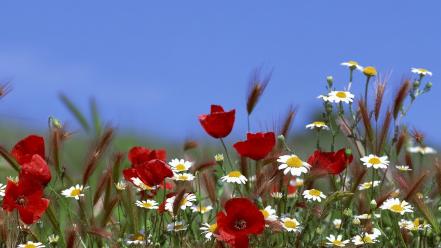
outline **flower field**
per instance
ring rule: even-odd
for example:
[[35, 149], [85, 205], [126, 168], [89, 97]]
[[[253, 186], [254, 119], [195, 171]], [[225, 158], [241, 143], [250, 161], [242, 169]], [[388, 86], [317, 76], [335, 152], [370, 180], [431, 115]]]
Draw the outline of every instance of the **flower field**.
[[[362, 66], [353, 60], [341, 64], [340, 69], [347, 71], [347, 78], [338, 79], [328, 76], [323, 83], [323, 93], [316, 98], [320, 112], [317, 118], [303, 124], [309, 141], [302, 144], [292, 142], [289, 133], [297, 112], [297, 108], [290, 108], [282, 122], [271, 130], [255, 130], [251, 117], [263, 97], [270, 80], [270, 76], [263, 76], [256, 72], [250, 83], [246, 101], [246, 116], [237, 116], [235, 108], [213, 104], [197, 117], [203, 133], [217, 144], [215, 155], [207, 154], [204, 144], [189, 140], [180, 149], [177, 157], [170, 157], [170, 152], [160, 147], [147, 147], [134, 143], [129, 144], [129, 149], [121, 150], [114, 143], [117, 135], [112, 127], [103, 125], [97, 117], [90, 122], [67, 97], [62, 97], [63, 102], [76, 118], [88, 136], [82, 139], [82, 147], [88, 147], [83, 165], [74, 167], [66, 161], [73, 156], [65, 144], [79, 135], [60, 120], [50, 116], [47, 134], [30, 133], [17, 139], [15, 145], [10, 147], [0, 144], [0, 154], [7, 169], [0, 179], [0, 247], [38, 248], [47, 247], [316, 247], [441, 247], [441, 164], [437, 158], [436, 149], [426, 145], [423, 131], [414, 129], [406, 118], [411, 106], [432, 89], [431, 71], [420, 68], [410, 68], [411, 76], [395, 83], [396, 88], [372, 66]], [[247, 119], [248, 131], [240, 139], [230, 143], [224, 138], [229, 137], [237, 118]], [[1, 85], [0, 99], [14, 93], [8, 85]], [[355, 84], [364, 86], [362, 92], [351, 91]], [[392, 93], [392, 99], [385, 99], [386, 90]], [[363, 80], [352, 82], [355, 74]]]

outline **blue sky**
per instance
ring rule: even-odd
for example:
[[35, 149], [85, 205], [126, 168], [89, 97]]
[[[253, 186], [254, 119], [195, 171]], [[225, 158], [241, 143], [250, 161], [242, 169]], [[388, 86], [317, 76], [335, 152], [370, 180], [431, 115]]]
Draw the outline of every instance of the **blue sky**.
[[[227, 109], [237, 108], [237, 124], [234, 130], [235, 136], [241, 136], [245, 129], [245, 94], [250, 70], [261, 65], [266, 70], [273, 70], [273, 78], [253, 118], [254, 130], [271, 128], [291, 104], [299, 106], [300, 113], [294, 131], [302, 132], [305, 123], [311, 121], [311, 112], [321, 105], [315, 97], [324, 92], [325, 77], [332, 74], [342, 88], [347, 81], [347, 71], [338, 64], [352, 58], [364, 65], [375, 65], [382, 73], [391, 73], [390, 87], [386, 94], [390, 99], [402, 76], [410, 75], [409, 67], [425, 67], [433, 71], [433, 91], [417, 101], [406, 122], [430, 135], [429, 142], [440, 143], [439, 121], [441, 112], [437, 101], [441, 96], [437, 80], [441, 74], [441, 33], [437, 31], [441, 25], [441, 1], [339, 1], [216, 1], [54, 1], [30, 1], [25, 4], [14, 1], [5, 1], [0, 4], [0, 79], [11, 80], [15, 91], [0, 103], [0, 118], [40, 127], [46, 126], [48, 115], [54, 115], [73, 124], [73, 120], [57, 99], [57, 93], [64, 92], [85, 108], [88, 97], [96, 97], [105, 118], [122, 129], [155, 134], [166, 139], [183, 139], [189, 137], [206, 137], [197, 121], [197, 116], [208, 111], [211, 103], [223, 104]], [[361, 95], [363, 77], [357, 74], [354, 89]]]

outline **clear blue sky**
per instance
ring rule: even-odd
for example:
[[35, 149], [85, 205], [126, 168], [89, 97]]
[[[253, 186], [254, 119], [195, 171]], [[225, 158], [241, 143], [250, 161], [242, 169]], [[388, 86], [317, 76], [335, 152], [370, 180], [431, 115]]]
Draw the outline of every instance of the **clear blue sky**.
[[[269, 128], [280, 118], [290, 104], [300, 106], [300, 118], [296, 120], [296, 129], [298, 133], [310, 119], [310, 112], [321, 105], [315, 97], [324, 92], [325, 77], [332, 74], [340, 86], [347, 82], [346, 70], [338, 64], [352, 58], [364, 65], [374, 65], [382, 72], [392, 72], [389, 90], [385, 97], [390, 97], [400, 78], [410, 74], [409, 67], [424, 67], [434, 72], [432, 93], [419, 99], [406, 121], [430, 135], [429, 141], [440, 144], [441, 136], [439, 129], [441, 111], [437, 99], [441, 97], [439, 82], [441, 71], [441, 1], [352, 1], [203, 1], [106, 1], [3, 1], [0, 5], [0, 79], [12, 80], [14, 91], [0, 103], [0, 118], [44, 127], [50, 114], [73, 123], [72, 119], [58, 101], [57, 92], [64, 92], [85, 107], [90, 96], [96, 96], [105, 118], [121, 128], [156, 134], [167, 138], [206, 137], [197, 121], [198, 114], [207, 112], [211, 103], [223, 104], [227, 109], [238, 108], [238, 121], [233, 133], [239, 137], [245, 129], [244, 99], [250, 70], [257, 66], [274, 69], [273, 78], [253, 119], [255, 130]], [[358, 74], [354, 88], [360, 93], [363, 78]]]

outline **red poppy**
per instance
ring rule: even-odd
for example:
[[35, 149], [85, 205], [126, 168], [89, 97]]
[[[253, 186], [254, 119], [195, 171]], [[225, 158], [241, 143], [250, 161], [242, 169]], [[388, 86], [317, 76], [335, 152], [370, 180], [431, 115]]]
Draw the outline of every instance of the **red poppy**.
[[265, 224], [264, 216], [255, 204], [246, 198], [234, 198], [227, 201], [225, 205], [225, 211], [217, 213], [217, 225], [218, 239], [226, 242], [235, 248], [244, 248], [248, 247], [248, 235], [259, 234], [263, 232]]
[[50, 200], [43, 198], [43, 190], [42, 186], [38, 186], [25, 183], [22, 178], [18, 183], [12, 181], [8, 181], [6, 188], [2, 206], [4, 210], [10, 212], [17, 208], [21, 220], [25, 223], [29, 225], [34, 223], [39, 220], [47, 208]]
[[132, 167], [127, 169], [123, 170], [123, 174], [126, 180], [134, 183], [132, 178], [139, 178], [142, 182], [148, 186], [152, 187], [162, 183], [166, 177], [173, 177], [173, 172], [165, 162], [166, 156], [165, 150], [150, 150], [146, 148], [142, 147], [133, 147], [129, 152], [128, 157], [132, 164]]
[[313, 170], [324, 171], [330, 174], [334, 174], [335, 175], [339, 174], [346, 169], [347, 165], [348, 165], [352, 162], [353, 158], [352, 154], [351, 154], [349, 149], [342, 148], [336, 152], [324, 152], [317, 150], [309, 157], [308, 162], [311, 165]]
[[164, 161], [166, 160], [166, 151], [162, 149], [158, 150], [151, 150], [147, 148], [137, 146], [139, 147], [134, 147], [130, 149], [128, 156], [129, 159], [133, 166], [134, 165], [141, 164], [145, 162], [147, 162], [154, 159], [158, 159]]
[[247, 140], [238, 142], [233, 145], [236, 150], [242, 157], [246, 157], [250, 158], [254, 160], [258, 160], [262, 159], [267, 156], [269, 152], [271, 152], [275, 144], [275, 134], [272, 132], [268, 132], [264, 133], [260, 132], [255, 134], [251, 133], [247, 133]]
[[41, 156], [41, 158], [45, 159], [45, 148], [44, 141], [43, 137], [42, 137], [35, 135], [30, 135], [23, 139], [18, 142], [13, 148], [11, 152], [12, 156], [16, 159], [19, 164], [22, 165], [31, 161], [34, 154], [35, 155], [36, 154]]
[[199, 115], [199, 120], [202, 126], [208, 134], [215, 138], [223, 138], [229, 135], [233, 127], [235, 119], [235, 109], [228, 111], [230, 112], [225, 112], [222, 106], [216, 105], [211, 105], [211, 114]]
[[51, 178], [51, 173], [49, 168], [45, 160], [39, 155], [36, 154], [32, 156], [30, 161], [23, 164], [20, 171], [19, 178], [27, 183], [31, 183], [34, 182], [41, 185], [45, 186], [50, 182]]

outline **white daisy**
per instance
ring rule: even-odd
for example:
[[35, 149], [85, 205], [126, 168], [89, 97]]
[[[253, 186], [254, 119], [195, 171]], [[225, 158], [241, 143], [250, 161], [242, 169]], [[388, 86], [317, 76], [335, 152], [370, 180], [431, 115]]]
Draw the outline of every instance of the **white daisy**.
[[412, 231], [415, 231], [424, 230], [424, 227], [420, 222], [419, 218], [417, 218], [413, 221], [402, 219], [399, 222], [399, 224], [400, 228], [405, 229]]
[[362, 157], [360, 160], [364, 163], [363, 164], [369, 168], [372, 167], [375, 169], [381, 168], [384, 169], [389, 165], [388, 157], [386, 156], [379, 157], [375, 155], [371, 154], [370, 155]]
[[150, 240], [144, 236], [143, 231], [142, 231], [139, 233], [130, 235], [126, 242], [129, 245], [142, 245], [149, 244], [150, 242]]
[[150, 209], [158, 209], [158, 203], [154, 200], [147, 200], [141, 201], [137, 200], [135, 204], [137, 204], [135, 205], [141, 208]]
[[225, 182], [231, 183], [244, 184], [247, 182], [247, 178], [246, 177], [242, 175], [240, 171], [235, 170], [230, 172], [225, 176], [224, 176], [220, 179]]
[[389, 198], [391, 199], [387, 199], [380, 207], [382, 209], [386, 209], [391, 211], [395, 213], [399, 213], [399, 214], [403, 215], [406, 213], [412, 213], [413, 211], [413, 207], [407, 202], [403, 200], [404, 201], [401, 201], [397, 198]]
[[[193, 206], [193, 202], [197, 201], [196, 200], [196, 196], [194, 194], [190, 193], [185, 193], [179, 205], [179, 206], [181, 210], [185, 210], [188, 206], [189, 207]], [[165, 210], [170, 211], [168, 212], [173, 212], [173, 206], [176, 196], [171, 197], [166, 199]]]
[[5, 193], [6, 185], [0, 183], [0, 197], [4, 197], [5, 195]]
[[356, 218], [364, 220], [371, 219], [371, 214], [370, 214], [364, 213], [366, 214], [356, 215], [353, 217]]
[[193, 212], [198, 212], [202, 214], [204, 214], [212, 210], [214, 208], [210, 205], [206, 206], [194, 205], [196, 206], [192, 206], [191, 208]]
[[309, 190], [305, 190], [303, 193], [304, 198], [308, 199], [309, 200], [321, 202], [322, 198], [325, 199], [326, 199], [326, 195], [325, 195], [320, 191], [315, 189], [311, 189]]
[[216, 154], [214, 157], [215, 161], [219, 163], [224, 161], [224, 155], [222, 154]]
[[334, 219], [333, 222], [333, 224], [335, 228], [340, 229], [342, 224], [342, 220], [340, 219]]
[[300, 223], [295, 219], [293, 218], [285, 217], [281, 219], [282, 225], [286, 231], [291, 232], [297, 232], [300, 228]]
[[375, 182], [369, 181], [371, 182], [366, 182], [359, 185], [358, 188], [360, 190], [365, 190], [369, 189], [373, 187], [377, 187], [380, 183], [382, 181], [373, 181]]
[[316, 98], [321, 99], [325, 102], [331, 101], [330, 100], [328, 95], [320, 95]]
[[412, 170], [409, 166], [405, 165], [396, 165], [398, 166], [394, 166], [400, 171], [412, 171]]
[[328, 96], [328, 100], [331, 102], [338, 103], [343, 102], [348, 103], [353, 102], [354, 96], [353, 94], [347, 91], [331, 91]]
[[135, 177], [131, 178], [131, 179], [133, 183], [137, 188], [138, 191], [149, 190], [153, 190], [154, 188], [155, 187], [151, 187], [145, 184], [141, 179], [137, 177]]
[[183, 172], [189, 170], [189, 169], [193, 164], [193, 162], [187, 161], [183, 159], [173, 159], [169, 162], [169, 166], [170, 164], [172, 170], [176, 172]]
[[312, 130], [316, 128], [316, 129], [323, 130], [321, 129], [328, 130], [329, 130], [329, 127], [324, 123], [326, 122], [319, 121], [315, 121], [311, 123], [307, 125], [306, 124], [306, 128], [308, 128]]
[[271, 206], [264, 207], [266, 208], [260, 210], [262, 213], [266, 221], [276, 221], [278, 217], [276, 214], [276, 210], [271, 207]]
[[122, 191], [126, 189], [127, 187], [127, 183], [123, 181], [119, 181], [119, 182], [115, 184], [116, 189], [120, 191]]
[[349, 240], [341, 240], [343, 239], [342, 235], [338, 235], [337, 237], [331, 234], [326, 239], [328, 240], [327, 245], [334, 247], [343, 247], [351, 241]]
[[407, 150], [408, 152], [413, 153], [419, 153], [423, 155], [428, 154], [436, 154], [437, 152], [434, 148], [426, 146], [422, 147], [423, 146], [416, 146], [412, 147], [409, 147]]
[[364, 70], [362, 69], [364, 68], [357, 63], [359, 62], [354, 61], [350, 60], [352, 61], [349, 61], [341, 63], [342, 66], [345, 66], [351, 69], [352, 70], [356, 69], [360, 71]]
[[31, 241], [26, 241], [28, 242], [24, 244], [20, 244], [16, 247], [19, 248], [42, 248], [46, 246], [39, 242], [37, 242], [35, 243]]
[[273, 192], [269, 195], [272, 195], [270, 196], [276, 199], [281, 199], [283, 197], [283, 193], [281, 192]]
[[306, 173], [308, 172], [310, 167], [311, 167], [308, 163], [303, 161], [296, 155], [292, 154], [293, 155], [283, 155], [279, 157], [277, 161], [282, 164], [277, 168], [284, 171], [282, 172], [286, 175], [289, 173], [294, 176], [301, 176], [302, 173]]
[[175, 175], [174, 173], [173, 180], [178, 181], [193, 181], [195, 177], [193, 174], [189, 173], [176, 173]]
[[432, 72], [428, 71], [427, 69], [421, 68], [411, 68], [411, 72], [416, 74], [425, 76], [427, 75], [432, 76]]
[[187, 225], [182, 221], [176, 221], [174, 222], [173, 222], [167, 225], [167, 229], [170, 233], [172, 231], [176, 232], [183, 231], [187, 229]]
[[54, 234], [50, 234], [52, 235], [49, 235], [47, 239], [48, 239], [48, 243], [53, 244], [57, 243], [59, 240], [59, 236]]
[[290, 180], [290, 185], [298, 187], [304, 186], [304, 180], [300, 178], [296, 178], [295, 180]]
[[83, 191], [87, 188], [82, 185], [77, 184], [77, 185], [71, 187], [62, 191], [61, 194], [68, 198], [74, 198], [77, 200], [79, 200], [81, 196], [82, 198], [84, 195]]
[[373, 233], [367, 233], [365, 232], [360, 235], [355, 235], [357, 236], [353, 237], [352, 241], [355, 245], [372, 244], [377, 242], [378, 241], [377, 239], [381, 234], [380, 230], [376, 229], [378, 228], [373, 228]]
[[204, 223], [200, 228], [200, 229], [202, 232], [202, 233], [207, 240], [211, 240], [211, 239], [214, 235], [217, 229], [217, 223], [212, 224]]

